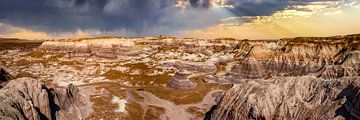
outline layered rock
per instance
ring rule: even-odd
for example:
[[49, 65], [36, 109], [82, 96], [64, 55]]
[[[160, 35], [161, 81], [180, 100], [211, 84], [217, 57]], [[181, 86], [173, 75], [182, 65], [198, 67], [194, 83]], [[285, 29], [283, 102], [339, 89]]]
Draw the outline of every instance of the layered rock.
[[120, 58], [123, 56], [129, 57], [130, 56], [135, 56], [149, 51], [158, 51], [156, 50], [165, 51], [175, 51], [183, 53], [200, 53], [210, 55], [216, 52], [231, 52], [234, 46], [239, 40], [219, 40], [215, 41], [207, 40], [189, 39], [185, 39], [165, 38], [167, 39], [153, 37], [149, 38], [103, 38], [81, 39], [70, 40], [48, 41], [43, 43], [39, 48], [40, 49], [47, 52], [66, 53], [69, 58], [79, 57], [83, 58], [87, 58], [93, 56], [101, 58], [112, 59]]
[[301, 76], [309, 75], [325, 79], [335, 79], [345, 77], [354, 77], [360, 75], [360, 42], [359, 35], [350, 35], [350, 36], [322, 38], [305, 38], [283, 39], [276, 42], [274, 41], [243, 41], [238, 44], [237, 45], [232, 52], [237, 60], [230, 72], [223, 76], [221, 76], [215, 81], [222, 82], [235, 83], [245, 79], [257, 79], [268, 78], [276, 76], [278, 77]]
[[360, 92], [360, 59], [359, 55], [360, 51], [360, 35], [350, 35], [348, 36], [323, 37], [283, 39], [276, 42], [256, 41], [244, 41], [240, 43], [234, 48], [233, 52], [237, 61], [232, 67], [231, 71], [222, 76], [207, 76], [204, 80], [228, 83], [235, 83], [234, 87], [226, 92], [219, 104], [212, 109], [207, 115], [206, 119], [217, 120], [226, 120], [239, 119], [243, 120], [252, 119], [298, 119], [302, 120], [307, 119], [360, 119], [360, 102], [359, 104]]
[[71, 84], [67, 86], [65, 92], [61, 92], [53, 88], [47, 86], [43, 83], [34, 79], [30, 78], [21, 78], [10, 81], [4, 88], [0, 89], [0, 119], [30, 119], [34, 120], [45, 119], [83, 119], [86, 115], [83, 108], [86, 104], [82, 103], [81, 99], [83, 99], [79, 93], [79, 89]]
[[113, 50], [113, 46], [110, 44], [105, 45], [101, 46], [101, 47], [95, 54], [95, 56], [103, 58], [116, 59], [117, 57], [115, 54], [115, 50]]
[[116, 50], [116, 46], [125, 46], [123, 47], [130, 46], [134, 46], [134, 42], [132, 41], [120, 38], [100, 38], [96, 39], [75, 40], [54, 41], [51, 41], [45, 42], [38, 48], [45, 51], [61, 53], [66, 53], [69, 58], [79, 57], [83, 58], [87, 58], [92, 56], [96, 56], [96, 57], [113, 59], [117, 58], [117, 55], [115, 54]]
[[292, 119], [296, 120], [315, 119], [325, 120], [334, 119], [360, 119], [359, 115], [360, 113], [360, 104], [358, 100], [360, 98], [359, 91], [359, 83], [358, 79], [354, 80], [350, 80], [341, 79], [329, 81], [311, 77], [291, 77], [287, 78], [276, 78], [268, 80], [260, 80], [244, 81], [235, 85], [231, 90], [227, 91], [220, 102], [207, 117], [207, 119], [216, 120], [230, 120], [239, 119], [243, 120], [252, 119], [264, 119], [268, 120], [275, 119]]
[[169, 80], [169, 82], [167, 84], [168, 87], [176, 89], [189, 89], [194, 88], [196, 87], [196, 83], [194, 83], [188, 78], [189, 74], [178, 72]]
[[216, 72], [216, 66], [212, 63], [195, 62], [189, 62], [177, 61], [169, 60], [171, 61], [166, 61], [162, 63], [162, 66], [167, 67], [173, 67], [179, 70], [192, 72], [193, 73], [212, 73]]
[[[171, 71], [179, 71], [180, 70], [192, 73], [192, 76], [205, 76], [203, 81], [235, 84], [233, 88], [228, 91], [217, 106], [208, 115], [208, 119], [342, 119], [347, 118], [354, 119], [358, 119], [358, 112], [359, 108], [358, 97], [358, 78], [360, 74], [360, 35], [349, 35], [347, 36], [323, 37], [297, 38], [274, 40], [247, 40], [223, 39], [209, 40], [187, 39], [177, 39], [173, 38], [164, 40], [159, 38], [123, 38], [65, 41], [56, 41], [46, 42], [41, 45], [40, 49], [51, 52], [64, 52], [68, 54], [69, 58], [78, 57], [96, 57], [110, 59], [121, 59], [130, 63], [137, 62], [149, 62], [152, 66]], [[178, 89], [188, 89], [193, 88], [197, 85], [189, 80], [189, 75], [182, 72], [178, 72], [171, 78], [167, 84], [168, 87]], [[206, 57], [198, 57], [195, 55], [202, 55]]]

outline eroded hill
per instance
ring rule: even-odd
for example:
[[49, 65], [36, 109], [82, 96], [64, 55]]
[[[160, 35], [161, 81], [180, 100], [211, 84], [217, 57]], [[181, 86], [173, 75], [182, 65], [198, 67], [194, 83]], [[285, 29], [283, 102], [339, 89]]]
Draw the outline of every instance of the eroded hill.
[[213, 40], [193, 39], [179, 39], [171, 37], [146, 37], [130, 38], [110, 37], [91, 39], [85, 39], [50, 41], [42, 43], [39, 47], [26, 51], [15, 49], [8, 49], [0, 51], [0, 66], [6, 69], [14, 78], [31, 77], [60, 89], [71, 83], [83, 91], [79, 94], [87, 96], [93, 110], [86, 118], [93, 119], [173, 119], [177, 120], [192, 119], [250, 119], [359, 119], [358, 86], [360, 67], [359, 45], [360, 35], [349, 35], [347, 36], [299, 38], [275, 40], [238, 40], [226, 38]]

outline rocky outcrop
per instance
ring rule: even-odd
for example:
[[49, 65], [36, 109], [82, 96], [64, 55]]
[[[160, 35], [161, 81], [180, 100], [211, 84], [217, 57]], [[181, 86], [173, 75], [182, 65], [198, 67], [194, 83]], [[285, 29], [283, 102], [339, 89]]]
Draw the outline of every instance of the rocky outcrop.
[[118, 58], [117, 57], [115, 53], [115, 50], [113, 50], [111, 45], [106, 45], [108, 46], [102, 46], [101, 50], [100, 48], [99, 51], [95, 53], [95, 56], [102, 58], [114, 59]]
[[6, 69], [0, 68], [0, 88], [1, 88], [7, 84], [7, 83], [10, 79], [10, 74], [6, 71], [4, 70]]
[[186, 71], [194, 73], [212, 73], [216, 72], [216, 66], [212, 63], [196, 62], [188, 62], [180, 61], [170, 60], [162, 63], [161, 65], [165, 67], [171, 67], [175, 68], [179, 70]]
[[315, 119], [321, 120], [338, 119], [360, 119], [359, 114], [360, 109], [359, 97], [360, 99], [359, 91], [358, 80], [346, 80], [342, 79], [329, 81], [311, 77], [292, 77], [288, 78], [277, 78], [269, 80], [260, 80], [244, 81], [234, 86], [233, 88], [226, 92], [219, 104], [215, 107], [208, 118], [212, 120], [231, 120], [263, 119], [269, 120], [273, 119], [292, 119], [296, 120]]
[[82, 39], [68, 40], [48, 41], [43, 43], [39, 48], [41, 50], [52, 53], [66, 53], [67, 58], [88, 58], [93, 56], [98, 58], [113, 59], [120, 59], [124, 56], [126, 57], [137, 56], [148, 52], [152, 53], [155, 51], [175, 51], [183, 53], [199, 53], [203, 54], [210, 55], [215, 52], [230, 52], [239, 40], [220, 40], [214, 41], [208, 40], [186, 39], [181, 39], [169, 38], [165, 39], [159, 38], [95, 38], [93, 39]]
[[194, 83], [187, 77], [191, 74], [189, 74], [178, 72], [172, 77], [174, 78], [171, 78], [167, 84], [168, 87], [176, 89], [189, 89], [194, 88], [196, 87], [196, 83]]
[[[66, 53], [66, 57], [71, 58], [88, 58], [92, 56], [99, 57], [97, 58], [115, 59], [119, 56], [121, 56], [128, 53], [124, 53], [124, 49], [127, 50], [132, 50], [132, 54], [136, 51], [142, 50], [138, 49], [134, 50], [133, 47], [135, 44], [134, 40], [127, 39], [123, 38], [96, 38], [92, 39], [87, 39], [81, 40], [83, 39], [75, 40], [69, 40], [49, 41], [45, 42], [38, 48], [41, 50], [48, 52], [62, 53]], [[140, 53], [138, 52], [138, 53], [136, 55]]]
[[284, 39], [277, 41], [242, 41], [238, 43], [232, 52], [237, 62], [231, 67], [231, 71], [215, 80], [218, 82], [235, 83], [245, 79], [267, 79], [273, 77], [286, 77], [307, 76], [307, 75], [325, 79], [336, 79], [344, 77], [355, 77], [360, 75], [360, 35], [349, 35], [351, 36], [316, 38], [304, 38]]
[[235, 64], [231, 67], [231, 71], [221, 76], [205, 76], [204, 81], [213, 81], [225, 83], [235, 83], [234, 87], [226, 92], [221, 100], [207, 115], [206, 119], [217, 120], [233, 120], [262, 119], [266, 120], [277, 119], [297, 119], [301, 120], [310, 119], [318, 119], [322, 120], [335, 119], [360, 119], [360, 104], [359, 100], [360, 96], [360, 61], [359, 55], [360, 51], [360, 35], [350, 35], [348, 36], [324, 37], [283, 39], [276, 42], [252, 41], [243, 41], [236, 46], [233, 51], [237, 60]]
[[81, 102], [82, 97], [79, 93], [79, 89], [71, 84], [66, 87], [65, 92], [63, 92], [47, 86], [43, 83], [34, 79], [30, 78], [21, 78], [10, 81], [4, 88], [0, 89], [0, 119], [29, 119], [33, 120], [46, 119], [80, 119], [84, 118], [86, 114], [82, 111], [85, 104]]

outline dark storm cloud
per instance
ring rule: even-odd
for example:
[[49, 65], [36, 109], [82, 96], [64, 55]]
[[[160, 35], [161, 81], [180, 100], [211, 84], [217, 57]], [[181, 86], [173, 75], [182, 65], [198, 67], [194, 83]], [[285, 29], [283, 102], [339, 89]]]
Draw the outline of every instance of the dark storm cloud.
[[228, 3], [229, 4], [230, 4], [234, 7], [232, 8], [226, 8], [234, 14], [238, 16], [267, 16], [272, 14], [277, 11], [283, 10], [287, 8], [289, 8], [294, 5], [298, 5], [303, 6], [310, 4], [313, 2], [322, 2], [341, 1], [339, 0], [229, 0]]
[[207, 8], [210, 6], [210, 1], [208, 0], [189, 0], [189, 2], [192, 7], [196, 7]]
[[96, 0], [0, 0], [0, 22], [12, 24], [18, 26], [47, 31], [59, 32], [66, 31], [74, 31], [79, 28], [84, 29], [114, 30], [120, 28], [124, 28], [139, 32], [141, 32], [142, 27], [149, 25], [156, 25], [157, 20], [163, 15], [167, 13], [166, 8], [172, 5], [168, 0]]
[[233, 8], [228, 8], [232, 13], [238, 16], [265, 16], [270, 15], [275, 12], [284, 9], [292, 3], [290, 1], [280, 0], [239, 0], [233, 2]]
[[[125, 30], [140, 34], [146, 34], [153, 31], [155, 29], [161, 29], [160, 32], [173, 31], [184, 29], [204, 27], [217, 23], [219, 21], [212, 16], [212, 14], [206, 11], [210, 6], [210, 0], [181, 0], [183, 1], [187, 1], [191, 6], [190, 10], [181, 10], [173, 6], [177, 3], [177, 0], [0, 0], [0, 22], [16, 26], [28, 28], [35, 30], [50, 32], [73, 32], [79, 29], [93, 29], [103, 31]], [[230, 0], [226, 3], [235, 7], [231, 8], [226, 8], [234, 14], [240, 16], [247, 16], [270, 15], [274, 12], [283, 9], [287, 6], [291, 5], [292, 1], [278, 0]]]

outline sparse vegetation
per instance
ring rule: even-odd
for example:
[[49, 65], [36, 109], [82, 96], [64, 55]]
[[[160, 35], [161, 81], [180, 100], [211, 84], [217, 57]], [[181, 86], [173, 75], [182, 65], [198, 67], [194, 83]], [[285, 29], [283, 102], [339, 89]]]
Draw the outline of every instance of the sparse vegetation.
[[25, 56], [29, 56], [35, 58], [40, 58], [44, 56], [46, 54], [42, 51], [38, 50], [33, 50], [35, 51], [32, 51]]
[[199, 78], [194, 78], [191, 80], [197, 83], [197, 87], [193, 89], [183, 90], [172, 89], [163, 87], [144, 87], [144, 90], [152, 93], [162, 99], [168, 100], [173, 102], [176, 104], [188, 104], [201, 102], [203, 98], [206, 94], [212, 90], [219, 89], [227, 90], [227, 89], [231, 88], [232, 85], [228, 84], [208, 83], [203, 83], [200, 76]]
[[106, 39], [119, 39], [123, 37], [115, 36], [101, 36], [103, 37], [98, 37], [88, 38], [84, 38], [70, 39], [62, 39], [58, 41], [69, 42], [75, 42], [87, 40], [91, 40]]

